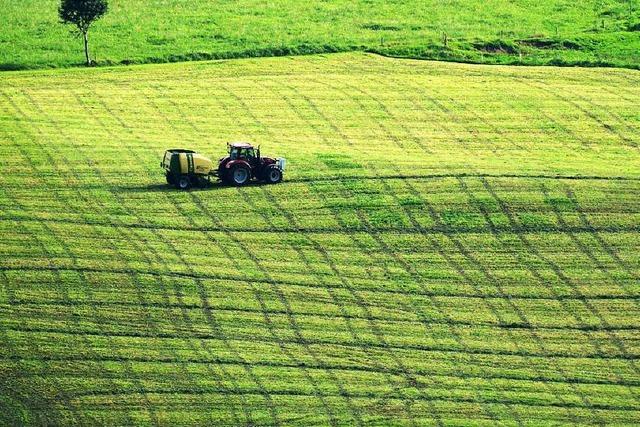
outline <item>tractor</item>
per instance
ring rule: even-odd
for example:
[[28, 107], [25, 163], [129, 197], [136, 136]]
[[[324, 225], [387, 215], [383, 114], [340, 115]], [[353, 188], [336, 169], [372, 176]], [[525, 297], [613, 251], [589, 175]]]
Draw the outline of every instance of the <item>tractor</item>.
[[253, 179], [272, 184], [278, 183], [282, 180], [285, 167], [285, 158], [279, 158], [261, 157], [260, 148], [254, 148], [250, 143], [241, 142], [228, 144], [228, 155], [220, 159], [217, 166], [208, 158], [191, 150], [179, 149], [171, 149], [166, 151], [160, 166], [164, 169], [167, 183], [181, 189], [185, 190], [195, 185], [202, 186], [209, 185], [211, 176], [217, 176], [223, 183], [238, 186], [245, 185]]

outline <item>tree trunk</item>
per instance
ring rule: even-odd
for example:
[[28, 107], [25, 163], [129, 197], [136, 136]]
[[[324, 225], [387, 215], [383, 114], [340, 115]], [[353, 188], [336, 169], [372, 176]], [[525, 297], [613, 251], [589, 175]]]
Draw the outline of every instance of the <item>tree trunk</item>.
[[86, 62], [86, 65], [89, 66], [91, 65], [91, 62], [89, 54], [88, 41], [88, 32], [83, 32], [84, 46]]

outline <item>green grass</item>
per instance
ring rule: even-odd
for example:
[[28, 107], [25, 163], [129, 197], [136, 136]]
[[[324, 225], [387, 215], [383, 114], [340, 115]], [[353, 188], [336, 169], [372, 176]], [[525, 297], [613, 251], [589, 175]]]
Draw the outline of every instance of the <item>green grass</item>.
[[[637, 424], [640, 420], [639, 334], [640, 219], [639, 76], [631, 70], [492, 67], [392, 59], [364, 54], [334, 55], [78, 70], [5, 73], [0, 90], [0, 373], [0, 424], [212, 425], [411, 424]], [[181, 192], [167, 187], [158, 164], [164, 148], [191, 147], [217, 159], [230, 139], [260, 142], [263, 152], [288, 158], [285, 182], [275, 186], [221, 187]]]
[[[583, 0], [579, 2], [564, 0], [500, 0], [428, 1], [336, 0], [317, 2], [306, 2], [287, 0], [264, 1], [246, 0], [238, 1], [123, 0], [111, 2], [111, 12], [92, 29], [91, 42], [98, 64], [123, 64], [264, 56], [274, 56], [363, 50], [394, 56], [494, 64], [614, 66], [636, 68], [640, 67], [640, 7], [635, 0]], [[0, 69], [62, 67], [83, 64], [82, 41], [70, 35], [69, 28], [57, 23], [57, 0], [22, 0], [18, 2], [5, 1], [0, 4], [0, 22], [4, 23], [0, 41]]]

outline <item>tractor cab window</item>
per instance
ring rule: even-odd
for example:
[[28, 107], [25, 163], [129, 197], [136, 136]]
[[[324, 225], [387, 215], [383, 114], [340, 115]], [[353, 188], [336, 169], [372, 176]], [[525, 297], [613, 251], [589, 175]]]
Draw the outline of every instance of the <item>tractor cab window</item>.
[[255, 153], [253, 148], [247, 148], [233, 147], [231, 150], [230, 154], [230, 158], [233, 160], [240, 159], [250, 159], [255, 157]]
[[236, 147], [232, 147], [230, 153], [230, 157], [233, 161], [234, 160], [241, 158], [243, 156], [242, 149], [243, 148]]

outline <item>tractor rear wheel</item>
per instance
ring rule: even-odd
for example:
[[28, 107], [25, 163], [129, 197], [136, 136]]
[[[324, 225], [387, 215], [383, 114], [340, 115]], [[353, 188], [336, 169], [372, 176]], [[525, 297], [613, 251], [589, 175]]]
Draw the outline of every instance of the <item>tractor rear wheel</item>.
[[249, 182], [251, 176], [250, 171], [246, 166], [241, 165], [237, 165], [230, 171], [229, 176], [229, 180], [233, 185], [240, 186], [245, 184]]
[[192, 184], [190, 177], [186, 175], [182, 175], [177, 179], [176, 184], [177, 189], [186, 190], [190, 188]]
[[282, 179], [282, 172], [279, 168], [275, 167], [269, 167], [265, 172], [265, 181], [270, 184], [272, 184], [279, 183]]

